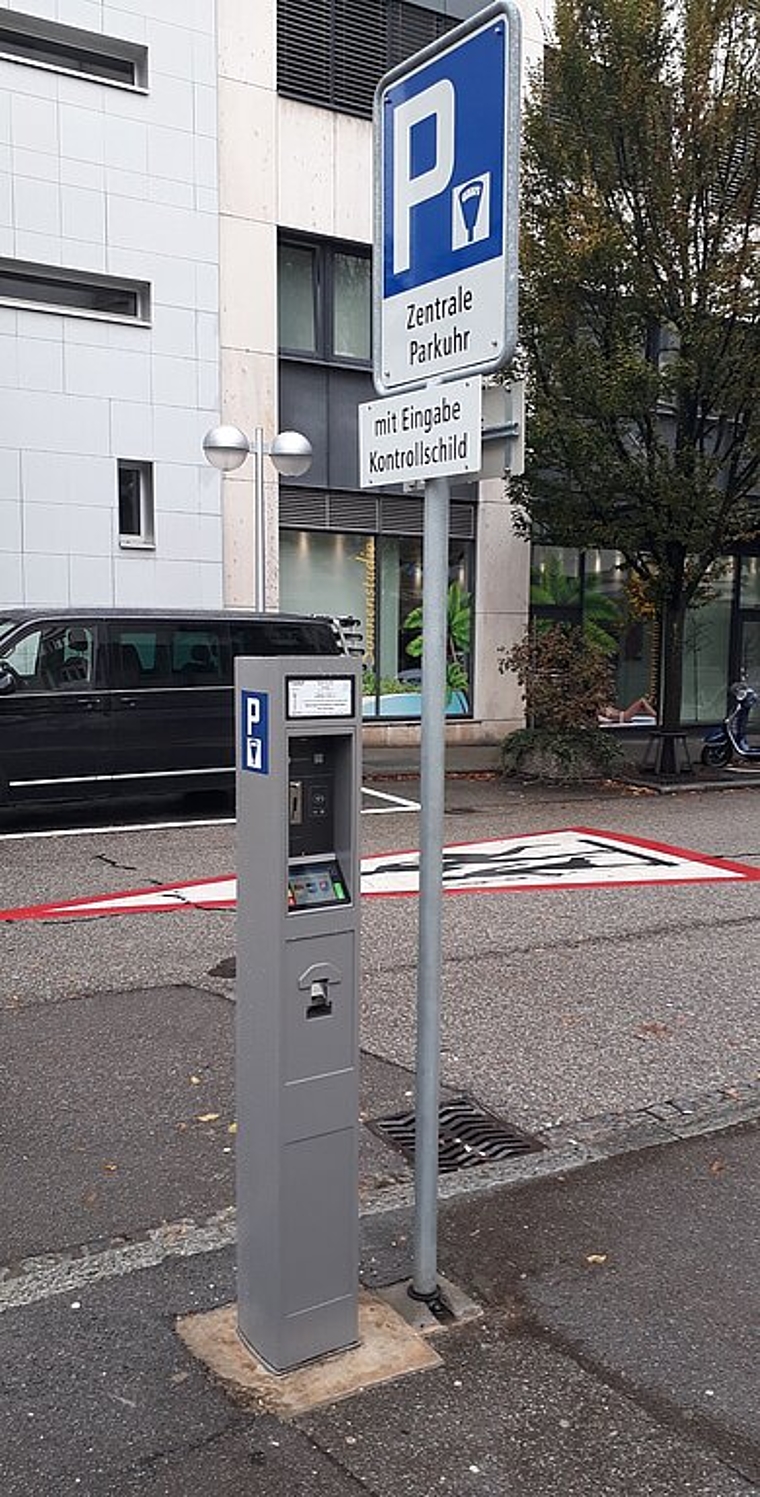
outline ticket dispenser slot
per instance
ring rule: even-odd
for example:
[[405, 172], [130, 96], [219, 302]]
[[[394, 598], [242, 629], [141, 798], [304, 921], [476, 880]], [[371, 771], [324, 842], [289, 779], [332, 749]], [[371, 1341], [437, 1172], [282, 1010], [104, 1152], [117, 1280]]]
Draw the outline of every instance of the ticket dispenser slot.
[[333, 1007], [330, 989], [335, 985], [340, 984], [342, 980], [340, 971], [331, 963], [312, 964], [300, 977], [298, 987], [308, 995], [305, 1010], [306, 1020], [326, 1017], [332, 1015]]

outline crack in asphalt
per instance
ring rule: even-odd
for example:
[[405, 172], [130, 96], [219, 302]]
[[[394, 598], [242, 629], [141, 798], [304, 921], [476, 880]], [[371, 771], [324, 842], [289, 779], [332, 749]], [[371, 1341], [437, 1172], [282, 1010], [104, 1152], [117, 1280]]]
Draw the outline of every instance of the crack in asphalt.
[[[540, 953], [577, 951], [636, 944], [655, 938], [688, 935], [706, 928], [705, 919], [692, 921], [640, 927], [636, 930], [594, 935], [581, 939], [561, 938], [529, 945], [494, 945], [468, 953], [444, 952], [444, 961], [447, 966], [461, 967], [500, 958], [527, 957]], [[417, 972], [419, 962], [415, 959], [388, 965], [365, 963], [363, 970], [365, 974]], [[729, 918], [711, 922], [711, 929], [727, 930], [748, 927], [757, 928], [757, 914]]]

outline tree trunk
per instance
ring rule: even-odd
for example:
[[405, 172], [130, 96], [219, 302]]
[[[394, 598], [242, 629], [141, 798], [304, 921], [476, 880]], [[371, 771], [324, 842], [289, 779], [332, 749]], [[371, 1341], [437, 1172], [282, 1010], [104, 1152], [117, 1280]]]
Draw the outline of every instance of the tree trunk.
[[[668, 735], [680, 729], [683, 676], [683, 656], [685, 609], [683, 601], [669, 600], [664, 604], [661, 623], [661, 652], [660, 669], [661, 691], [661, 726]], [[672, 737], [666, 735], [663, 739], [660, 760], [660, 771], [664, 774], [676, 774], [675, 742]]]

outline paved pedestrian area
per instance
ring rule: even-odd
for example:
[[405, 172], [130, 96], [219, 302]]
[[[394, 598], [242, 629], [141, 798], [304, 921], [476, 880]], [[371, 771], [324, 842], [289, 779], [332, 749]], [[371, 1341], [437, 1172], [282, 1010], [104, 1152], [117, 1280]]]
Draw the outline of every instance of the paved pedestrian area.
[[[154, 1267], [98, 1278], [0, 1314], [0, 1488], [4, 1496], [179, 1497], [204, 1491], [272, 1497], [432, 1497], [435, 1493], [581, 1497], [735, 1497], [760, 1491], [760, 1410], [757, 1397], [758, 1245], [760, 1214], [760, 1128], [755, 1124], [618, 1156], [560, 1177], [488, 1189], [452, 1199], [441, 1207], [440, 1259], [447, 1276], [480, 1303], [481, 1318], [435, 1334], [441, 1365], [364, 1392], [288, 1423], [240, 1405], [195, 1362], [175, 1333], [175, 1317], [229, 1303], [236, 1293], [232, 1247], [182, 1256], [178, 1241]], [[368, 1286], [394, 1281], [409, 1270], [409, 1213], [405, 1207], [363, 1218], [363, 1277]]]

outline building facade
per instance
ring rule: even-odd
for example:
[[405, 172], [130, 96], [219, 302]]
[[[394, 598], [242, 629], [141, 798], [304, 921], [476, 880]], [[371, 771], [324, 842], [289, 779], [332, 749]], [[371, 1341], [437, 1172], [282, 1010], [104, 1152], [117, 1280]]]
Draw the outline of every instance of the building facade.
[[[25, 0], [24, 11], [0, 2], [0, 605], [156, 603], [182, 607], [250, 604], [254, 590], [252, 464], [223, 479], [203, 461], [201, 438], [219, 419], [252, 431], [302, 430], [311, 440], [315, 458], [308, 476], [285, 483], [266, 464], [266, 557], [267, 606], [357, 617], [364, 642], [367, 734], [375, 739], [415, 739], [419, 720], [419, 609], [424, 565], [420, 490], [361, 491], [358, 482], [356, 405], [374, 394], [370, 375], [371, 99], [383, 71], [479, 8], [472, 0], [325, 0], [306, 8], [290, 0], [181, 0], [132, 0], [117, 7], [94, 0]], [[529, 549], [513, 536], [506, 485], [499, 479], [455, 486], [451, 508], [451, 738], [495, 742], [523, 718], [516, 684], [498, 672], [498, 657], [525, 629], [529, 590]], [[544, 0], [524, 9], [524, 63], [540, 60], [544, 40]]]
[[24, 8], [0, 4], [0, 604], [161, 604], [218, 606], [223, 595], [221, 501], [218, 481], [199, 457], [199, 441], [219, 408], [218, 96], [213, 7], [199, 0], [109, 5], [96, 0], [24, 0]]

